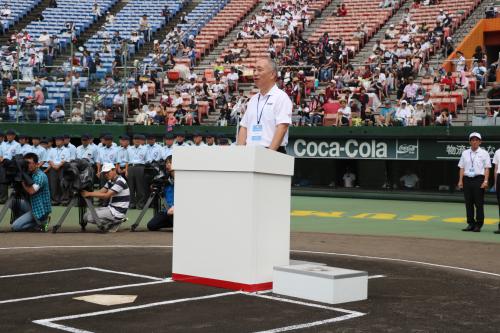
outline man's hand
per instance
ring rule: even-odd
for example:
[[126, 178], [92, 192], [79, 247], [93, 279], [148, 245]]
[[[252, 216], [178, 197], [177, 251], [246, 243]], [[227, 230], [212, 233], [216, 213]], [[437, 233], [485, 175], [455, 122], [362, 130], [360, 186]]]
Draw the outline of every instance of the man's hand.
[[170, 207], [167, 211], [167, 215], [174, 215], [174, 207]]
[[488, 181], [484, 181], [481, 186], [482, 189], [484, 189], [488, 188]]
[[85, 197], [89, 197], [91, 192], [85, 191], [86, 190], [80, 192], [81, 196], [87, 198]]
[[458, 183], [458, 187], [459, 189], [463, 189], [463, 182], [461, 179]]

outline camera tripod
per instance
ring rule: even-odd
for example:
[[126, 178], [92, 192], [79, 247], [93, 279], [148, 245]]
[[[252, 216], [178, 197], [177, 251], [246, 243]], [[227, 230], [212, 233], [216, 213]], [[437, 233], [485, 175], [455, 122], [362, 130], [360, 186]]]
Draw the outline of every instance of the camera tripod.
[[133, 225], [131, 225], [131, 231], [134, 232], [141, 222], [144, 216], [151, 205], [152, 204], [153, 204], [154, 214], [156, 214], [160, 211], [160, 207], [164, 204], [164, 198], [161, 197], [162, 189], [160, 188], [153, 188], [144, 206], [137, 219]]
[[52, 233], [56, 233], [64, 222], [67, 216], [71, 210], [74, 206], [78, 206], [79, 212], [79, 223], [81, 227], [81, 231], [85, 233], [87, 223], [82, 219], [85, 213], [87, 208], [88, 208], [92, 217], [94, 221], [99, 221], [94, 207], [92, 201], [88, 198], [84, 198], [78, 193], [73, 193], [72, 199], [70, 201], [56, 225], [54, 225], [52, 229]]

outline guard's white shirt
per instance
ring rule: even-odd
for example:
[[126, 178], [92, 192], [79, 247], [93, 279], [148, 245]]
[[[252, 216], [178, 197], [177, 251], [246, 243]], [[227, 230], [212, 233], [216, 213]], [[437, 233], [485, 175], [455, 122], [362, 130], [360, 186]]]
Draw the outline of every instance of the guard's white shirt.
[[500, 149], [498, 149], [495, 153], [493, 159], [493, 164], [494, 164], [498, 167], [497, 169], [497, 173], [500, 173]]
[[[291, 124], [291, 119], [293, 107], [292, 102], [286, 93], [274, 85], [272, 89], [264, 96], [259, 93], [251, 97], [247, 105], [246, 111], [240, 123], [241, 126], [247, 128], [247, 132], [246, 145], [260, 145], [266, 147], [271, 145], [276, 130], [276, 126], [280, 124]], [[288, 142], [288, 131], [287, 131], [280, 146], [286, 146]]]
[[348, 172], [343, 175], [344, 185], [345, 188], [352, 188], [354, 185], [354, 181], [355, 183], [356, 178], [355, 174], [351, 173]]
[[491, 168], [491, 163], [489, 153], [485, 150], [480, 147], [474, 152], [471, 148], [464, 151], [461, 156], [460, 160], [458, 164], [459, 168], [464, 169], [464, 175], [468, 177], [474, 177], [480, 175], [484, 175], [485, 168]]
[[418, 176], [415, 174], [408, 174], [401, 177], [400, 180], [404, 185], [407, 188], [414, 188], [418, 182], [419, 180]]

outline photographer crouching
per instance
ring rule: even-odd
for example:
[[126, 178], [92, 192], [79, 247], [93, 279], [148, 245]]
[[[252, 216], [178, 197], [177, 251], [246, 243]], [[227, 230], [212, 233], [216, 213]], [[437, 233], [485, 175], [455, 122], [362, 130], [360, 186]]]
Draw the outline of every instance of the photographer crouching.
[[164, 187], [163, 193], [165, 200], [166, 205], [165, 210], [159, 212], [148, 222], [147, 226], [148, 230], [153, 231], [158, 231], [163, 228], [173, 228], [174, 212], [174, 182], [175, 172], [172, 168], [172, 154], [166, 158], [165, 164], [166, 163], [167, 178]]
[[108, 202], [108, 206], [96, 208], [95, 211], [98, 221], [95, 221], [90, 211], [88, 211], [84, 214], [83, 218], [86, 223], [96, 224], [101, 231], [116, 232], [121, 224], [126, 220], [126, 214], [129, 206], [130, 198], [130, 193], [128, 185], [124, 178], [117, 173], [115, 169], [115, 165], [111, 163], [104, 163], [101, 172], [107, 181], [103, 188], [98, 191], [88, 192], [90, 191], [81, 191], [82, 197], [93, 197]]
[[23, 156], [27, 167], [27, 172], [31, 179], [26, 179], [21, 182], [22, 187], [27, 195], [24, 197], [27, 199], [21, 199], [10, 207], [14, 211], [14, 215], [19, 217], [12, 222], [12, 231], [46, 231], [48, 224], [48, 217], [52, 210], [48, 178], [44, 172], [39, 169], [38, 164], [38, 156], [34, 153], [28, 153]]

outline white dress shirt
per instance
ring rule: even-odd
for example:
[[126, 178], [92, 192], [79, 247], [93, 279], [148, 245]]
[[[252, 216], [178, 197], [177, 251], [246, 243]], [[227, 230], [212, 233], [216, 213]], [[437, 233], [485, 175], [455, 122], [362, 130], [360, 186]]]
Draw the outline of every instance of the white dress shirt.
[[467, 177], [474, 177], [480, 175], [484, 175], [486, 168], [491, 168], [491, 163], [489, 153], [485, 150], [480, 147], [474, 152], [471, 148], [464, 151], [461, 156], [460, 160], [458, 164], [459, 168], [464, 169], [464, 175]]
[[[246, 111], [240, 123], [241, 126], [247, 128], [247, 134], [246, 145], [260, 145], [266, 147], [270, 146], [276, 130], [276, 126], [280, 124], [291, 124], [291, 119], [293, 107], [292, 102], [287, 94], [274, 85], [272, 89], [264, 96], [259, 93], [251, 97], [247, 105]], [[281, 144], [281, 146], [286, 146], [288, 142], [288, 130]]]

